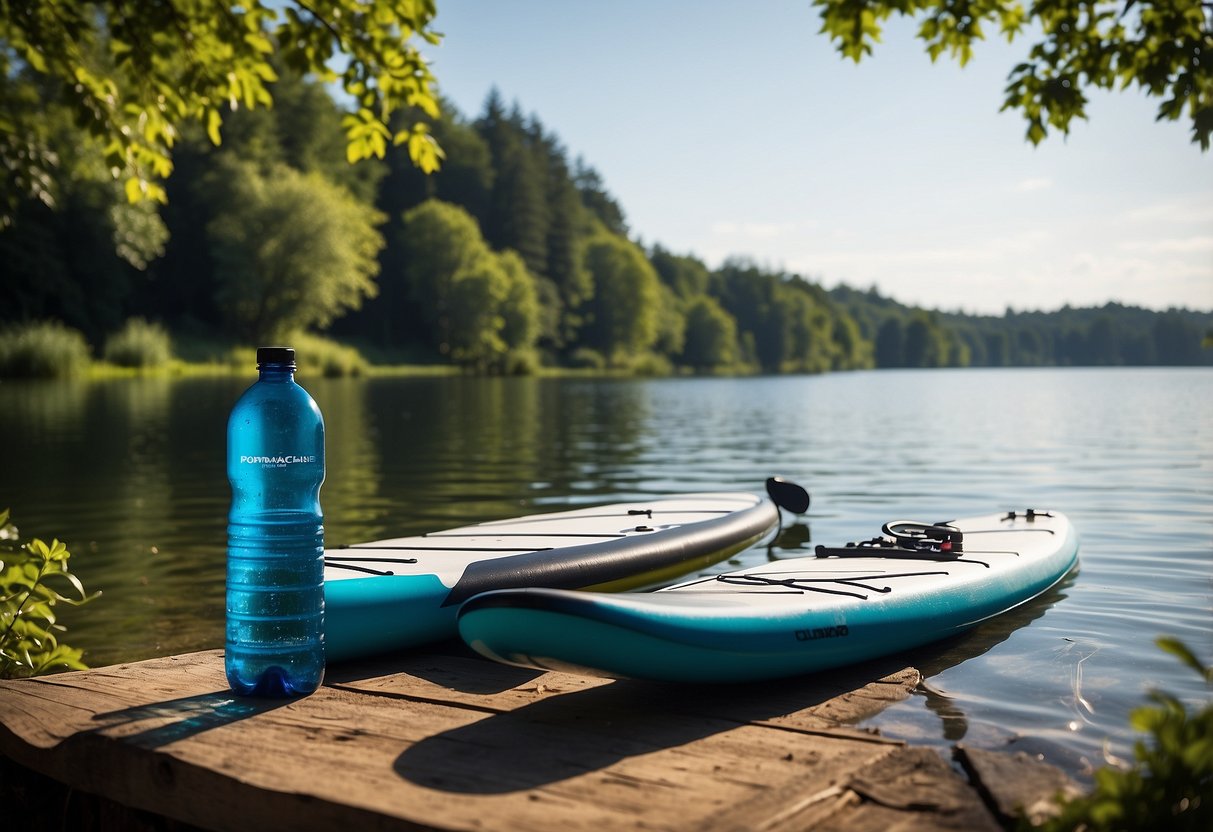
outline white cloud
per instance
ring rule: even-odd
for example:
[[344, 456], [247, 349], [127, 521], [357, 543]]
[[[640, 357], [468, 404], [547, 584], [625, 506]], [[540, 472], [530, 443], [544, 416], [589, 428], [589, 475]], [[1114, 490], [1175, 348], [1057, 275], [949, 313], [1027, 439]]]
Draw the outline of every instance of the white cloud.
[[746, 221], [718, 220], [709, 227], [713, 235], [734, 236], [752, 240], [767, 240], [814, 231], [821, 225], [816, 220], [787, 221], [774, 223]]
[[1178, 198], [1141, 205], [1126, 212], [1122, 217], [1133, 223], [1157, 223], [1173, 226], [1177, 224], [1198, 224], [1206, 228], [1213, 223], [1213, 198], [1205, 195]]
[[1167, 254], [1190, 254], [1204, 252], [1213, 252], [1213, 236], [1191, 236], [1193, 237], [1150, 240], [1142, 240], [1126, 241], [1119, 244], [1120, 249], [1127, 252], [1156, 255]]
[[1013, 190], [1017, 192], [1030, 192], [1050, 189], [1053, 185], [1053, 180], [1047, 177], [1031, 177], [1020, 181], [1014, 186]]

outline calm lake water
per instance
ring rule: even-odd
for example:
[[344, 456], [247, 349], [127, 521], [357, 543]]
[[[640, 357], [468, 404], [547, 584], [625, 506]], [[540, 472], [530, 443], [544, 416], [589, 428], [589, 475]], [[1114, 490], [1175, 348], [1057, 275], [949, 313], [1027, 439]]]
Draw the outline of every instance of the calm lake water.
[[[497, 379], [303, 380], [327, 417], [328, 477], [322, 493], [329, 545], [403, 535], [522, 513], [693, 490], [760, 490], [765, 476], [778, 473], [807, 485], [814, 500], [809, 516], [779, 547], [750, 549], [732, 564], [807, 554], [813, 545], [867, 538], [894, 516], [928, 520], [1028, 507], [1057, 509], [1069, 515], [1081, 534], [1080, 570], [1043, 598], [961, 638], [906, 657], [929, 677], [924, 692], [869, 721], [884, 733], [940, 747], [955, 741], [1038, 752], [1080, 777], [1110, 757], [1131, 757], [1129, 713], [1152, 687], [1166, 688], [1196, 706], [1210, 695], [1196, 675], [1153, 646], [1159, 634], [1179, 636], [1208, 661], [1213, 653], [1213, 371], [1206, 369], [1036, 369], [1031, 370], [879, 371], [809, 377], [643, 380]], [[74, 569], [102, 598], [65, 616], [70, 644], [86, 648], [92, 666], [222, 646], [227, 485], [223, 464], [227, 412], [251, 378], [0, 384], [0, 508], [7, 504], [25, 535], [68, 540]]]

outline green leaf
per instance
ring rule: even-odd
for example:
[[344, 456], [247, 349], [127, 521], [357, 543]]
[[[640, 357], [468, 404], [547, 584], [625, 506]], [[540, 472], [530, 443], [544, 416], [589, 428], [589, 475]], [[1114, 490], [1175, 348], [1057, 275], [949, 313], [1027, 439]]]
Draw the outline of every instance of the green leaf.
[[[50, 548], [40, 539], [35, 538], [26, 544], [27, 551], [36, 558], [40, 560], [45, 561], [50, 559]], [[129, 182], [128, 184], [128, 194], [129, 192]]]
[[425, 125], [416, 125], [408, 141], [408, 149], [410, 158], [414, 164], [426, 174], [430, 174], [440, 169], [442, 159], [446, 157], [444, 152], [434, 139], [429, 135]]
[[57, 539], [53, 539], [48, 555], [48, 559], [57, 563], [61, 564], [67, 561], [70, 557], [70, 553], [65, 544]]
[[268, 39], [260, 32], [251, 32], [244, 35], [243, 41], [251, 46], [257, 51], [263, 54], [272, 54], [274, 50], [272, 45]]
[[124, 187], [126, 197], [129, 203], [134, 204], [140, 202], [142, 197], [141, 181], [136, 177], [131, 177], [126, 180]]
[[1155, 643], [1160, 649], [1177, 657], [1185, 665], [1198, 673], [1208, 682], [1213, 683], [1213, 667], [1205, 666], [1190, 649], [1181, 641], [1173, 637], [1162, 637], [1157, 639]]
[[216, 146], [221, 146], [221, 137], [220, 128], [222, 124], [222, 117], [220, 113], [217, 109], [212, 108], [207, 111], [207, 130], [208, 136], [213, 144]]
[[1038, 145], [1047, 136], [1047, 132], [1039, 118], [1035, 119], [1030, 122], [1027, 134], [1027, 139], [1034, 145]]

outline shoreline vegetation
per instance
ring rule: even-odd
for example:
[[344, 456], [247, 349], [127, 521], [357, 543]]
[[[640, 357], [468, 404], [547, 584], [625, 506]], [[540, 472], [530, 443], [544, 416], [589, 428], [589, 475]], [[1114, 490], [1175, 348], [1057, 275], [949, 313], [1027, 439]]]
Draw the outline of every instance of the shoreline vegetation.
[[[440, 171], [418, 172], [403, 146], [386, 147], [384, 158], [348, 165], [341, 109], [322, 84], [283, 70], [274, 85], [274, 108], [235, 111], [225, 120], [222, 146], [214, 146], [200, 127], [186, 127], [173, 150], [173, 175], [165, 182], [167, 203], [130, 202], [107, 171], [104, 149], [50, 105], [47, 142], [59, 161], [54, 194], [22, 202], [0, 234], [0, 262], [5, 264], [5, 303], [0, 306], [0, 377], [110, 377], [130, 372], [192, 374], [250, 367], [252, 345], [292, 342], [302, 360], [301, 372], [331, 376], [436, 373], [495, 375], [721, 375], [807, 373], [890, 367], [1213, 365], [1213, 349], [1201, 348], [1213, 330], [1213, 311], [1149, 310], [1112, 303], [1096, 308], [976, 315], [907, 306], [873, 289], [824, 288], [825, 280], [735, 258], [713, 268], [693, 254], [678, 254], [643, 240], [595, 168], [571, 154], [539, 118], [491, 91], [478, 118], [468, 119], [447, 101], [440, 116], [413, 113], [448, 152]], [[1024, 306], [1055, 307], [1049, 293], [1024, 294]]]
[[[501, 375], [614, 377], [733, 376], [779, 373], [816, 373], [856, 369], [899, 368], [1074, 366], [1213, 366], [1213, 314], [1178, 310], [1160, 312], [1110, 304], [1100, 309], [1073, 309], [982, 318], [909, 309], [871, 292], [858, 294], [844, 287], [832, 292], [856, 312], [844, 319], [857, 329], [859, 350], [868, 360], [816, 366], [770, 367], [750, 360], [694, 368], [654, 351], [606, 360], [602, 355], [582, 348], [571, 360], [533, 350], [511, 365], [479, 366], [417, 357], [414, 350], [382, 349], [357, 341], [346, 342], [310, 333], [289, 333], [266, 340], [295, 346], [303, 376], [346, 377]], [[175, 337], [163, 325], [135, 317], [99, 345], [91, 346], [82, 332], [56, 321], [0, 326], [0, 379], [109, 379], [150, 376], [171, 378], [246, 374], [255, 363], [255, 347], [212, 336]]]

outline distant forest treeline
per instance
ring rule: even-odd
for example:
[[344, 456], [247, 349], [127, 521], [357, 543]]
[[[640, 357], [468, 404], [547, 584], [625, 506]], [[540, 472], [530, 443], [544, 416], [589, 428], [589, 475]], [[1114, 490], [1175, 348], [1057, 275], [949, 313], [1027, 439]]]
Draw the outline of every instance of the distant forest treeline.
[[981, 316], [930, 311], [906, 307], [872, 290], [864, 292], [841, 286], [829, 292], [833, 300], [857, 319], [864, 337], [873, 341], [877, 367], [992, 366], [1090, 366], [1213, 365], [1213, 350], [1202, 348], [1202, 341], [1213, 325], [1213, 313], [1176, 309], [1160, 312], [1113, 303], [1095, 308], [1064, 308], [1051, 312], [1007, 310], [1002, 316]]
[[463, 117], [448, 103], [432, 130], [448, 155], [441, 171], [427, 177], [412, 166], [403, 147], [389, 148], [385, 160], [347, 164], [341, 110], [321, 85], [284, 74], [275, 87], [275, 108], [236, 112], [225, 122], [222, 146], [214, 147], [201, 130], [182, 136], [176, 147], [166, 206], [130, 205], [106, 174], [104, 154], [62, 114], [55, 136], [65, 182], [51, 200], [27, 202], [0, 236], [4, 291], [0, 328], [53, 319], [81, 331], [95, 349], [133, 317], [159, 322], [181, 340], [215, 344], [260, 343], [301, 332], [322, 333], [386, 360], [459, 365], [482, 372], [530, 372], [544, 365], [623, 368], [639, 372], [813, 372], [874, 367], [1213, 364], [1213, 351], [1200, 348], [1213, 314], [1178, 309], [1162, 313], [1122, 306], [979, 317], [909, 308], [872, 290], [824, 289], [814, 281], [734, 259], [713, 270], [694, 257], [638, 244], [619, 205], [593, 167], [570, 156], [552, 131], [493, 92], [475, 121]]

